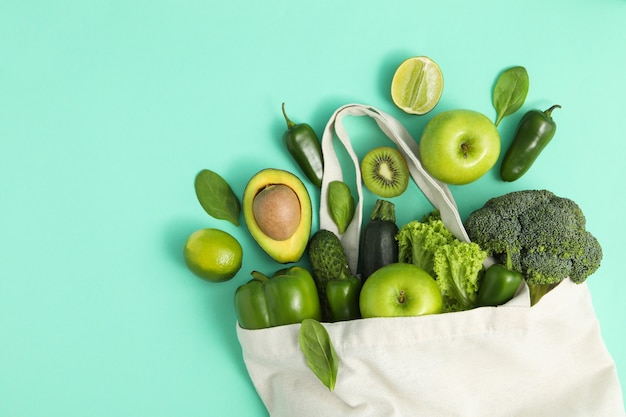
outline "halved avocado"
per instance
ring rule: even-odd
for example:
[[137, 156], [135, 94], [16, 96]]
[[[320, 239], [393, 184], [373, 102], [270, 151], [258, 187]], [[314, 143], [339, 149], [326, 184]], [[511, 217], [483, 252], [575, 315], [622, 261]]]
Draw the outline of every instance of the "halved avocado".
[[[244, 191], [242, 205], [244, 220], [252, 236], [262, 249], [273, 259], [279, 263], [287, 263], [299, 261], [305, 250], [310, 236], [312, 220], [312, 206], [310, 196], [303, 182], [293, 173], [279, 169], [266, 168], [260, 171], [250, 179]], [[254, 208], [255, 198], [265, 190], [277, 185], [283, 185], [288, 187], [294, 192], [299, 204], [299, 223], [292, 234], [285, 239], [278, 240], [266, 235], [255, 218]]]

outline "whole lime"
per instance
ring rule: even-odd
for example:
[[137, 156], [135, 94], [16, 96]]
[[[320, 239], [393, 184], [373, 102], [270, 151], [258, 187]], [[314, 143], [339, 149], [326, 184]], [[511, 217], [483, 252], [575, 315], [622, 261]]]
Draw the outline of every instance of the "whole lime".
[[221, 282], [226, 281], [234, 277], [240, 269], [242, 265], [243, 251], [241, 245], [233, 236], [226, 232], [215, 228], [204, 228], [196, 231], [190, 235], [185, 244], [184, 249], [184, 258], [187, 265], [192, 272], [198, 276], [204, 279], [215, 282]]

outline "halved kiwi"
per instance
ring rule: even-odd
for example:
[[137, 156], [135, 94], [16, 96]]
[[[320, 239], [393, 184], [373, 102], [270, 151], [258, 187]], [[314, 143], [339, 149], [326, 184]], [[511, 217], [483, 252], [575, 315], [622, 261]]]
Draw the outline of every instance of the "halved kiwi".
[[361, 172], [364, 183], [368, 190], [380, 197], [387, 198], [395, 197], [400, 195], [407, 189], [409, 177], [409, 172], [407, 164], [403, 156], [397, 149], [385, 146], [372, 149], [365, 155], [361, 162]]

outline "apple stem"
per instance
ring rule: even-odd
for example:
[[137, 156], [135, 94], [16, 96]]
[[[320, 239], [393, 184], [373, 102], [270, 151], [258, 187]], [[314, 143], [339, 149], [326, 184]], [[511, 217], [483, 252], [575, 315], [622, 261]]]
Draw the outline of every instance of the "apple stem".
[[404, 303], [405, 299], [405, 294], [404, 290], [400, 290], [400, 292], [398, 298], [398, 302], [402, 304]]
[[466, 159], [467, 159], [469, 148], [469, 147], [466, 143], [462, 143], [461, 145], [461, 149], [463, 153], [463, 158]]

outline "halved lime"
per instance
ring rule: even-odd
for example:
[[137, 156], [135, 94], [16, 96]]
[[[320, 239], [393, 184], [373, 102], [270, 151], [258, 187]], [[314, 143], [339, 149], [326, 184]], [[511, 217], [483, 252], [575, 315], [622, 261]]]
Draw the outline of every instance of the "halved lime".
[[422, 115], [432, 110], [440, 100], [443, 88], [443, 76], [440, 67], [430, 58], [423, 56], [408, 58], [400, 64], [393, 77], [391, 85], [391, 96], [394, 103], [402, 110], [409, 114]]

